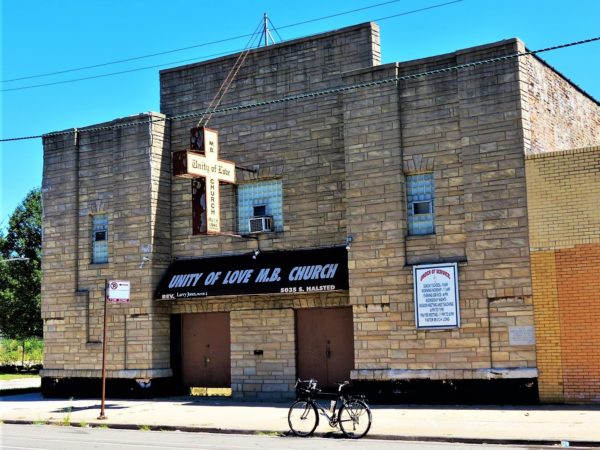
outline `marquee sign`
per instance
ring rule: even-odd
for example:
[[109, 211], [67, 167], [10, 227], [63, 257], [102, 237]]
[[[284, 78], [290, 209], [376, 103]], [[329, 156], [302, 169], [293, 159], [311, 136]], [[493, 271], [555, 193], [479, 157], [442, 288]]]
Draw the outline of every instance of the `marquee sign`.
[[156, 291], [156, 298], [160, 300], [177, 300], [229, 295], [282, 294], [295, 294], [349, 290], [347, 258], [347, 250], [343, 247], [328, 248], [307, 250], [263, 252], [232, 256], [176, 260], [166, 272]]
[[439, 329], [460, 327], [459, 297], [457, 263], [437, 264], [413, 266], [413, 275], [415, 310], [416, 328]]
[[187, 150], [173, 153], [173, 173], [175, 177], [195, 179], [202, 178], [204, 182], [194, 183], [193, 202], [194, 234], [207, 233], [220, 233], [220, 217], [219, 182], [235, 184], [235, 163], [218, 159], [219, 146], [218, 141], [218, 133], [214, 130], [202, 127], [191, 129], [191, 150]]

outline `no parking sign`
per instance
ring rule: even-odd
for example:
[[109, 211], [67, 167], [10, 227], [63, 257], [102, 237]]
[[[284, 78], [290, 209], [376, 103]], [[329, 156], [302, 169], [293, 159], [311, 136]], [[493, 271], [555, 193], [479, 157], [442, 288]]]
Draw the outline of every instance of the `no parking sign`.
[[111, 303], [128, 303], [130, 300], [130, 281], [116, 280], [109, 280], [107, 284], [107, 301]]

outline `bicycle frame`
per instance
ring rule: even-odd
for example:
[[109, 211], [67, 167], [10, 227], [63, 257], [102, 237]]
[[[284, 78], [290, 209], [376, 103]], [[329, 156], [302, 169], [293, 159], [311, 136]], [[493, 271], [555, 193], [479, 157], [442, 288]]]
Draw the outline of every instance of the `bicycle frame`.
[[[315, 398], [312, 399], [321, 415], [325, 416], [329, 422], [330, 426], [336, 427], [338, 422], [338, 414], [341, 407], [345, 402], [345, 399], [341, 395], [337, 394], [322, 393], [321, 395], [325, 395], [335, 397], [335, 400], [330, 400], [330, 405], [329, 409], [324, 408]], [[338, 403], [340, 403], [340, 399], [343, 399], [341, 404], [338, 408]], [[331, 416], [328, 414], [331, 413]]]
[[[339, 384], [337, 393], [329, 392], [323, 392], [317, 388], [317, 382], [313, 379], [303, 381], [299, 379], [296, 384], [297, 394], [297, 399], [290, 407], [288, 414], [288, 422], [293, 433], [297, 436], [305, 437], [311, 435], [318, 426], [320, 416], [326, 417], [331, 428], [339, 428], [347, 438], [360, 438], [368, 432], [371, 426], [372, 418], [370, 410], [363, 395], [344, 395], [341, 390], [350, 383], [348, 381]], [[329, 398], [330, 406], [327, 408], [322, 405], [323, 398]], [[306, 387], [302, 384], [306, 383]]]
[[[335, 427], [338, 425], [339, 413], [341, 407], [353, 398], [350, 396], [346, 396], [342, 393], [342, 389], [350, 383], [345, 382], [343, 383], [338, 383], [339, 385], [337, 393], [329, 392], [323, 392], [319, 389], [310, 389], [310, 391], [306, 397], [307, 400], [311, 401], [316, 405], [317, 409], [322, 416], [326, 417], [331, 427]], [[324, 408], [319, 402], [319, 397], [327, 397], [331, 398], [329, 408]], [[313, 393], [319, 395], [310, 395]], [[309, 380], [310, 384], [313, 380]]]

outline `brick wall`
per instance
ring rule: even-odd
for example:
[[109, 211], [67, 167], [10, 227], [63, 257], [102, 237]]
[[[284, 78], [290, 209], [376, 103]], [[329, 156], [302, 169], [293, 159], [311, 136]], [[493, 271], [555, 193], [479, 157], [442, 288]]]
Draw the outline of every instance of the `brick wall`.
[[[519, 57], [519, 80], [521, 84], [523, 126], [525, 141], [525, 155], [581, 148], [597, 145], [600, 140], [600, 109], [598, 101], [573, 84], [539, 58], [535, 56]], [[520, 51], [527, 51], [521, 42]]]
[[526, 163], [527, 168], [530, 227], [530, 242], [532, 253], [532, 268], [537, 338], [537, 354], [539, 373], [540, 399], [545, 402], [600, 403], [600, 351], [597, 344], [600, 340], [600, 282], [597, 275], [600, 265], [600, 213], [595, 206], [600, 195], [600, 147], [593, 147], [528, 157]]
[[531, 258], [535, 312], [537, 364], [539, 373], [538, 380], [539, 397], [541, 401], [551, 403], [564, 403], [563, 388], [562, 357], [561, 340], [560, 315], [556, 278], [556, 266], [553, 251], [532, 251]]

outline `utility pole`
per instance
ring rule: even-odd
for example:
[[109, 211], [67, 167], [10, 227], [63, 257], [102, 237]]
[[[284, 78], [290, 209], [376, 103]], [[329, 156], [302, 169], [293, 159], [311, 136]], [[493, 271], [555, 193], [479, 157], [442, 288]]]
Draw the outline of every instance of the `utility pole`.
[[271, 42], [273, 45], [275, 41], [275, 40], [269, 30], [269, 21], [267, 13], [264, 13], [263, 18], [263, 28], [262, 35], [264, 35], [264, 46], [268, 46], [269, 44], [269, 38]]
[[106, 342], [107, 332], [106, 334], [107, 326], [107, 314], [108, 292], [108, 280], [105, 280], [104, 310], [103, 332], [102, 347], [102, 368], [101, 383], [102, 387], [101, 400], [101, 411], [98, 420], [106, 420], [105, 409], [106, 387]]

